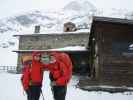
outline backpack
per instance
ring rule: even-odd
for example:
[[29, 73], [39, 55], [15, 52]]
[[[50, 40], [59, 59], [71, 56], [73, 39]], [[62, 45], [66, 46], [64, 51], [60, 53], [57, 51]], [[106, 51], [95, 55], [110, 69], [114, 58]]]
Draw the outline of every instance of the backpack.
[[69, 73], [68, 74], [67, 80], [69, 83], [70, 78], [71, 80], [72, 72], [72, 63], [70, 58], [68, 54], [66, 53], [60, 53], [59, 57], [57, 58], [62, 62], [63, 62], [65, 66], [66, 66]]

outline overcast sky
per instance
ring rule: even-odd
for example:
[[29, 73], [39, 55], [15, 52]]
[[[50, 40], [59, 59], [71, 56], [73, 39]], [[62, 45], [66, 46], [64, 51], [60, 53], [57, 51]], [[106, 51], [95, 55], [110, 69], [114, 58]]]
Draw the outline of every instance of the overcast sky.
[[[0, 0], [0, 18], [12, 15], [13, 14], [24, 12], [26, 12], [30, 10], [37, 9], [59, 9], [63, 7], [63, 6], [67, 4], [71, 1], [75, 1], [73, 0]], [[87, 0], [91, 3], [98, 9], [103, 9], [105, 10], [113, 8], [120, 9], [127, 9], [131, 11], [133, 11], [133, 0]]]

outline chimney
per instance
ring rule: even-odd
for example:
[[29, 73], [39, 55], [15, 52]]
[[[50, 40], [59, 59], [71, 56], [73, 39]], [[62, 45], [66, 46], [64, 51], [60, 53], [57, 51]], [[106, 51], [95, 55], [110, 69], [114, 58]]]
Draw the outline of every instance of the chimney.
[[40, 27], [41, 26], [37, 25], [35, 27], [34, 33], [40, 33]]

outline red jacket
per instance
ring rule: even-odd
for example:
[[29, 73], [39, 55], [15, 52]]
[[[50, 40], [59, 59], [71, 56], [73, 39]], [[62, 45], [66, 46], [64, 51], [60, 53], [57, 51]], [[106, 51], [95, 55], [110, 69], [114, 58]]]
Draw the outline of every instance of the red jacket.
[[24, 90], [27, 90], [29, 86], [30, 78], [30, 66], [28, 65], [24, 65], [22, 72], [22, 75], [21, 80]]
[[70, 79], [71, 79], [72, 73], [72, 65], [71, 61], [69, 57], [66, 53], [65, 53], [54, 52], [50, 54], [55, 57], [56, 61], [55, 62], [48, 65], [48, 67], [52, 75], [52, 76], [54, 79], [57, 85], [62, 86], [67, 85]]
[[[42, 66], [44, 66], [40, 61], [36, 61], [34, 58], [34, 56], [38, 55], [40, 53], [36, 52], [33, 52], [33, 57], [32, 64], [28, 64], [24, 66], [24, 69], [22, 75], [23, 73], [22, 78], [22, 83], [25, 90], [29, 88], [28, 87], [31, 81], [31, 85], [42, 85], [43, 75], [43, 71], [44, 67]], [[29, 67], [30, 66], [32, 67]]]

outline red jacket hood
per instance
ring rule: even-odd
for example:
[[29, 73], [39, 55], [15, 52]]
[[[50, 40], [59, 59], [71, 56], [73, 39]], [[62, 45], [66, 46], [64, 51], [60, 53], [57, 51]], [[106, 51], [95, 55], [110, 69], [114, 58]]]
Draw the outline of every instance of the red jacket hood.
[[32, 55], [34, 61], [34, 57], [38, 55], [41, 55], [41, 52], [35, 51], [34, 52], [33, 50]]

